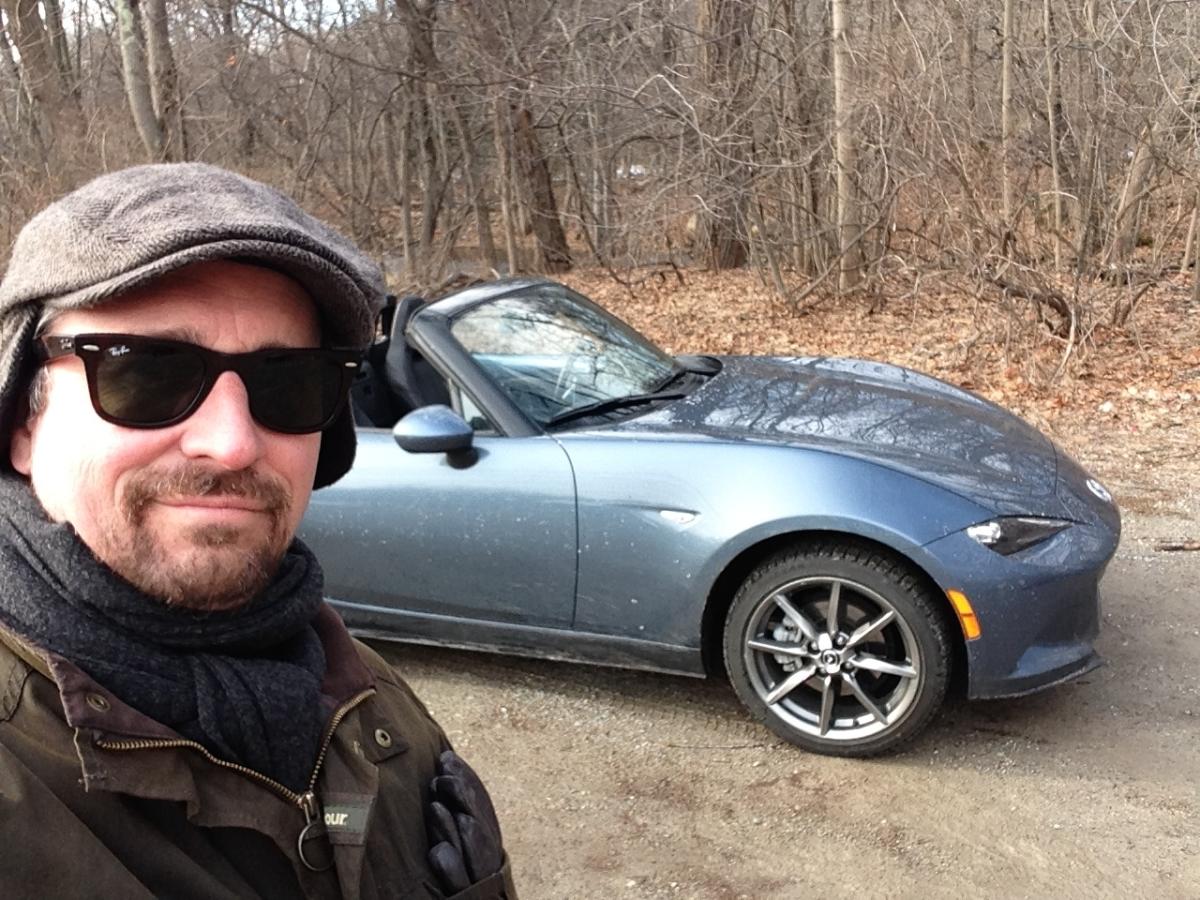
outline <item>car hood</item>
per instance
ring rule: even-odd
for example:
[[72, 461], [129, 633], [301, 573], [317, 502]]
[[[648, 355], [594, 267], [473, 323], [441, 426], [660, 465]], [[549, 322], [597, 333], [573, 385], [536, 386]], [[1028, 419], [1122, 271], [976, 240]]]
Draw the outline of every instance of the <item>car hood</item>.
[[682, 432], [723, 440], [784, 443], [866, 459], [939, 485], [998, 511], [1061, 516], [1063, 509], [1055, 496], [1057, 465], [1056, 449], [1045, 436], [1013, 414], [962, 389], [914, 371], [879, 362], [841, 358], [722, 357], [722, 370], [685, 398], [611, 427], [623, 432]]

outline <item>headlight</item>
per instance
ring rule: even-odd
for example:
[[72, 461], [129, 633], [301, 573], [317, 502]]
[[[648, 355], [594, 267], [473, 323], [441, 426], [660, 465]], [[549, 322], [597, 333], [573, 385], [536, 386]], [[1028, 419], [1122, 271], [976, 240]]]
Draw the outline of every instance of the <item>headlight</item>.
[[1111, 494], [1099, 481], [1089, 476], [1086, 481], [1086, 486], [1096, 497], [1109, 504], [1113, 504], [1113, 498]]
[[1002, 555], [1008, 556], [1040, 543], [1069, 527], [1072, 523], [1064, 520], [1032, 517], [1003, 517], [968, 527], [965, 532], [977, 542]]

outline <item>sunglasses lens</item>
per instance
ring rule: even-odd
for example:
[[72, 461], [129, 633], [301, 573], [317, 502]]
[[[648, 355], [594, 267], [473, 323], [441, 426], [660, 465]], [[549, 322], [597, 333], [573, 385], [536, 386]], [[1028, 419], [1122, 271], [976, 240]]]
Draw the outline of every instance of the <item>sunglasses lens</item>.
[[205, 368], [203, 359], [187, 348], [172, 344], [147, 342], [134, 345], [114, 345], [103, 350], [96, 366], [96, 399], [103, 413], [118, 422], [134, 426], [151, 426], [170, 422], [184, 416], [204, 386]]
[[263, 354], [248, 371], [243, 370], [249, 396], [251, 412], [255, 419], [268, 428], [282, 432], [303, 433], [318, 431], [328, 426], [339, 409], [344, 393], [344, 363], [319, 351], [280, 352], [276, 354]]

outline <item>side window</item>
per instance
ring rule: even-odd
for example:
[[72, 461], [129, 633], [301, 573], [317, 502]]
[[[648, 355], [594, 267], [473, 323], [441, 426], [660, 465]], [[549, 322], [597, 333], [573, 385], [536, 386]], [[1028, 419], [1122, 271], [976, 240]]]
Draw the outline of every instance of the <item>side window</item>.
[[451, 395], [454, 408], [472, 428], [478, 435], [495, 435], [499, 432], [492, 423], [467, 393], [461, 390], [458, 385], [451, 382]]

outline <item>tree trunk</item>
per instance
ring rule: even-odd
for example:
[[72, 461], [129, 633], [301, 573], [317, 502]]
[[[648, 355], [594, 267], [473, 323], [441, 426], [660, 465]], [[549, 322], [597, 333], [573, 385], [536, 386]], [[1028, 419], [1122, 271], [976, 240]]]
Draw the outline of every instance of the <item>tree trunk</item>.
[[[18, 124], [32, 114], [33, 101], [21, 75], [5, 30], [0, 22], [0, 54], [5, 73], [13, 85], [16, 93], [16, 115]], [[30, 121], [29, 126], [32, 132], [36, 135], [36, 124]]]
[[967, 0], [959, 0], [958, 15], [960, 31], [959, 54], [959, 63], [961, 70], [961, 80], [964, 107], [970, 119], [974, 120], [976, 108], [975, 66], [977, 15], [975, 8], [966, 6]]
[[1062, 269], [1063, 218], [1062, 213], [1062, 182], [1059, 163], [1058, 116], [1059, 100], [1058, 96], [1056, 50], [1054, 43], [1054, 37], [1051, 7], [1051, 0], [1043, 0], [1043, 10], [1047, 72], [1047, 82], [1046, 97], [1052, 179], [1054, 266], [1056, 273]]
[[389, 196], [396, 203], [403, 192], [398, 174], [398, 166], [400, 154], [397, 141], [395, 116], [389, 99], [388, 104], [383, 113], [382, 128], [383, 152], [385, 159], [384, 171], [386, 188]]
[[417, 280], [417, 270], [412, 260], [413, 244], [413, 229], [411, 203], [410, 149], [411, 145], [411, 99], [405, 101], [400, 131], [398, 168], [397, 175], [400, 188], [401, 216], [401, 234], [404, 251], [402, 273], [406, 286]]
[[1001, 126], [1002, 136], [1001, 147], [1002, 213], [1004, 238], [1006, 241], [1013, 226], [1013, 202], [1012, 179], [1010, 170], [1012, 143], [1012, 83], [1013, 7], [1015, 0], [1003, 0], [1001, 95]]
[[[488, 266], [496, 266], [495, 251], [483, 188], [480, 182], [474, 143], [454, 92], [447, 86], [433, 40], [433, 31], [437, 9], [433, 3], [422, 5], [419, 0], [397, 0], [397, 8], [408, 27], [415, 70], [427, 79], [435, 104], [425, 103], [424, 115], [430, 118], [434, 107], [447, 112], [463, 155], [463, 168], [467, 197], [476, 221], [481, 255]], [[438, 129], [437, 136], [442, 149], [438, 156], [443, 167], [450, 165], [446, 137], [442, 129]], [[450, 173], [444, 170], [441, 174], [443, 182], [448, 183]], [[418, 85], [417, 90], [424, 95], [426, 89], [424, 85]]]
[[[1096, 196], [1106, 190], [1100, 183], [1101, 130], [1100, 120], [1104, 113], [1102, 96], [1103, 92], [1100, 62], [1089, 53], [1079, 55], [1080, 64], [1076, 80], [1078, 89], [1076, 106], [1085, 112], [1085, 120], [1077, 150], [1072, 154], [1074, 175], [1071, 190], [1074, 201], [1070, 206], [1073, 218], [1075, 263], [1076, 272], [1082, 273], [1099, 247], [1101, 205]], [[1083, 7], [1083, 40], [1093, 47], [1099, 47], [1104, 40], [1097, 27], [1098, 0], [1085, 0]]]
[[1200, 78], [1192, 78], [1178, 85], [1173, 95], [1180, 99], [1178, 105], [1169, 98], [1164, 102], [1155, 116], [1142, 130], [1131, 161], [1123, 189], [1119, 197], [1113, 219], [1112, 238], [1104, 259], [1105, 266], [1110, 268], [1122, 265], [1128, 261], [1136, 246], [1138, 218], [1137, 211], [1142, 201], [1149, 193], [1156, 168], [1159, 143], [1177, 127], [1184, 123], [1200, 101]]
[[531, 224], [539, 259], [539, 267], [544, 271], [554, 273], [571, 269], [572, 261], [556, 202], [550, 168], [533, 127], [532, 116], [528, 109], [520, 107], [513, 110], [514, 162], [524, 184], [529, 205]]
[[1193, 206], [1189, 219], [1189, 223], [1186, 235], [1185, 242], [1180, 264], [1180, 270], [1186, 272], [1192, 261], [1192, 249], [1196, 234], [1197, 217], [1200, 210], [1200, 205], [1197, 205], [1197, 197], [1194, 193], [1193, 198]]
[[55, 58], [52, 44], [36, 0], [0, 0], [3, 7], [20, 61], [22, 81], [35, 109], [35, 115], [49, 132], [44, 136], [53, 142], [61, 142], [83, 131], [84, 123], [80, 108], [64, 82]]
[[748, 249], [746, 241], [748, 164], [751, 145], [748, 123], [741, 117], [753, 82], [750, 67], [750, 35], [755, 9], [752, 0], [701, 0], [699, 7], [699, 31], [702, 39], [701, 66], [709, 98], [704, 124], [705, 133], [700, 136], [706, 148], [708, 183], [705, 199], [704, 234], [709, 265], [716, 269], [737, 268], [746, 262]]
[[64, 30], [59, 0], [41, 0], [45, 13], [45, 22], [55, 64], [64, 87], [78, 102], [79, 98], [77, 73], [72, 68], [68, 44]]
[[[1193, 258], [1192, 274], [1193, 282], [1191, 299], [1193, 306], [1200, 305], [1200, 239], [1195, 240], [1195, 255]], [[1195, 201], [1196, 205], [1193, 211], [1193, 219], [1196, 215], [1195, 209], [1200, 207], [1200, 190], [1197, 190]]]
[[464, 157], [463, 169], [473, 213], [476, 220], [480, 254], [484, 263], [490, 268], [495, 268], [497, 264], [496, 251], [491, 229], [490, 216], [483, 186], [480, 180], [478, 157], [472, 136], [460, 108], [452, 101], [449, 105], [450, 114]]
[[499, 174], [499, 189], [501, 205], [501, 221], [505, 244], [509, 275], [516, 275], [520, 270], [520, 262], [517, 244], [515, 219], [512, 200], [513, 194], [513, 179], [509, 136], [511, 120], [507, 104], [502, 98], [497, 97], [494, 103], [494, 136]]
[[416, 140], [421, 152], [421, 174], [422, 192], [420, 246], [423, 267], [431, 261], [434, 249], [433, 245], [440, 205], [437, 196], [439, 183], [438, 174], [438, 157], [433, 129], [434, 125], [424, 83], [417, 83], [415, 87], [414, 119], [416, 126]]
[[187, 149], [178, 79], [178, 72], [169, 37], [168, 19], [165, 0], [142, 0], [146, 27], [146, 43], [149, 59], [149, 76], [152, 105], [163, 136], [163, 159], [170, 161], [179, 161], [187, 158]]
[[246, 164], [252, 161], [259, 144], [259, 126], [249, 107], [239, 93], [241, 76], [249, 54], [245, 51], [244, 42], [237, 29], [236, 0], [214, 0], [219, 24], [219, 47], [223, 58], [219, 73], [219, 79], [229, 102], [225, 113], [229, 120], [228, 133], [232, 135], [229, 141], [235, 149], [236, 156]]
[[849, 48], [845, 33], [845, 0], [832, 0], [831, 11], [832, 26], [831, 39], [833, 62], [833, 95], [835, 138], [835, 157], [837, 192], [837, 219], [839, 259], [839, 290], [847, 290], [861, 281], [863, 268], [862, 231], [857, 194], [857, 141], [849, 122], [850, 105], [849, 90]]
[[123, 74], [127, 98], [137, 131], [151, 160], [156, 162], [164, 159], [164, 138], [161, 125], [155, 113], [151, 92], [149, 70], [143, 48], [144, 44], [137, 0], [116, 0]]
[[410, 126], [414, 132], [414, 144], [421, 151], [421, 178], [423, 191], [420, 239], [420, 273], [432, 261], [434, 249], [433, 243], [440, 206], [438, 195], [441, 185], [432, 101], [437, 97], [431, 83], [437, 78], [438, 63], [434, 47], [433, 31], [436, 23], [437, 7], [431, 0], [397, 0], [396, 7], [405, 24], [409, 45], [410, 64], [416, 77], [413, 83], [412, 105]]
[[[495, 100], [495, 139], [502, 168], [505, 154], [514, 178], [510, 180], [502, 175], [501, 182], [518, 189], [507, 192], [501, 190], [502, 207], [507, 203], [507, 213], [503, 212], [506, 246], [510, 267], [515, 263], [515, 236], [510, 240], [510, 224], [522, 206], [528, 215], [528, 225], [534, 236], [537, 265], [542, 271], [559, 272], [571, 269], [572, 261], [555, 196], [549, 161], [542, 148], [533, 124], [533, 116], [522, 96], [521, 78], [515, 78], [506, 97], [501, 90]], [[473, 26], [475, 40], [483, 61], [508, 73], [525, 68], [524, 47], [505, 41], [505, 35], [512, 33], [514, 17], [521, 5], [485, 4], [478, 0], [468, 0], [458, 4]]]

